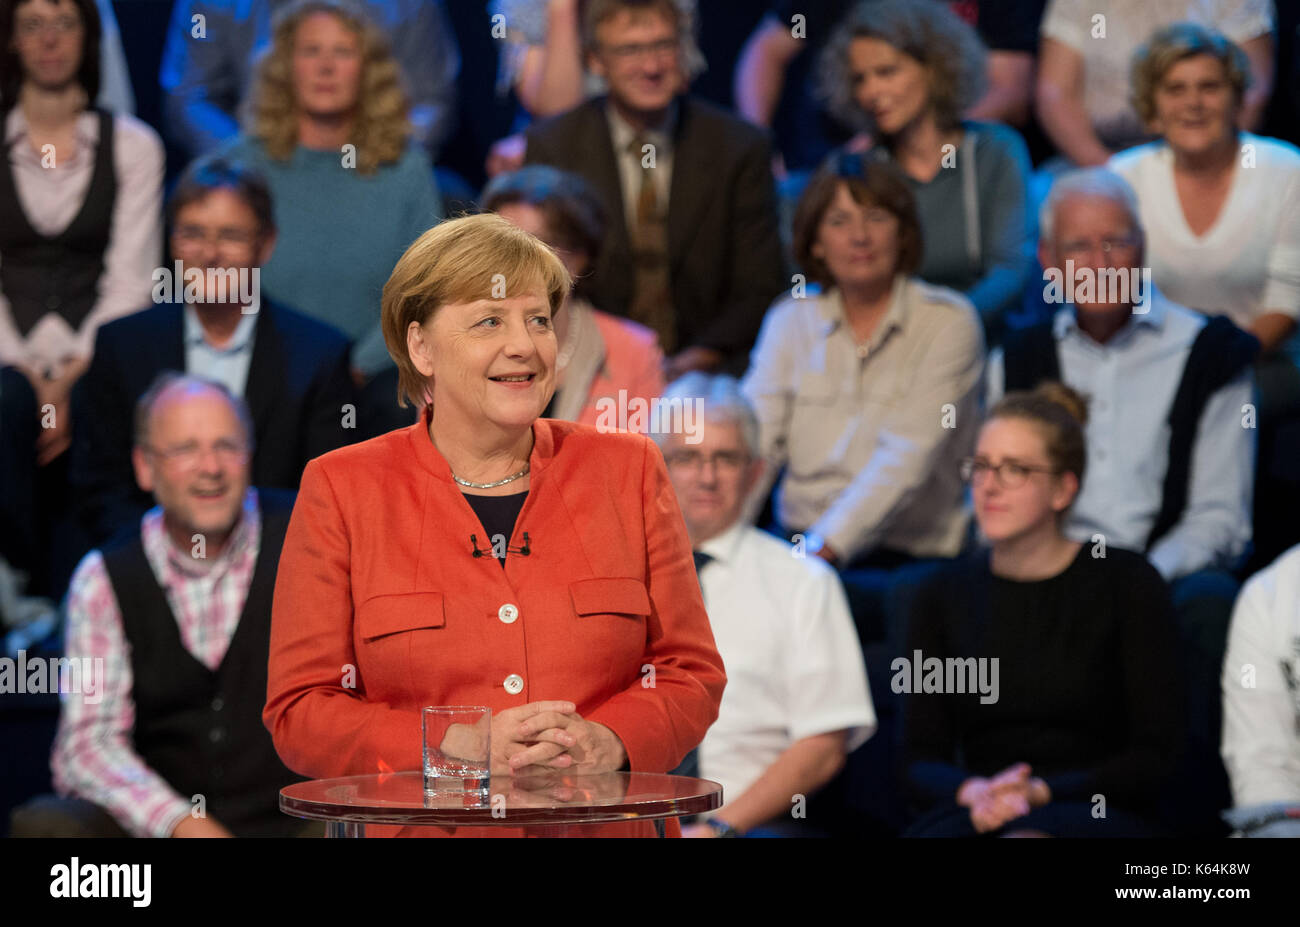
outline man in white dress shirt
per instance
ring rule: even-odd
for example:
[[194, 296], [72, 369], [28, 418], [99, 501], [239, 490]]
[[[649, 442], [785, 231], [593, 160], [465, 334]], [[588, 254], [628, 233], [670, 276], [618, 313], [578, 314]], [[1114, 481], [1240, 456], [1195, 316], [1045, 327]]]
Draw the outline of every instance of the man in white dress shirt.
[[739, 836], [779, 822], [800, 821], [808, 798], [841, 770], [847, 756], [875, 732], [876, 720], [858, 640], [842, 587], [833, 569], [815, 556], [803, 556], [787, 543], [753, 527], [741, 517], [747, 494], [761, 474], [756, 417], [733, 378], [692, 372], [669, 386], [664, 400], [702, 405], [703, 426], [696, 435], [656, 433], [695, 551], [705, 603], [729, 678], [718, 716], [699, 748], [699, 775], [724, 785], [724, 805], [706, 821], [684, 829], [685, 836]]
[[1266, 569], [1254, 575], [1245, 585], [1235, 605], [1222, 674], [1223, 719], [1222, 754], [1232, 784], [1233, 806], [1225, 815], [1231, 825], [1246, 836], [1300, 837], [1300, 547], [1293, 547]]

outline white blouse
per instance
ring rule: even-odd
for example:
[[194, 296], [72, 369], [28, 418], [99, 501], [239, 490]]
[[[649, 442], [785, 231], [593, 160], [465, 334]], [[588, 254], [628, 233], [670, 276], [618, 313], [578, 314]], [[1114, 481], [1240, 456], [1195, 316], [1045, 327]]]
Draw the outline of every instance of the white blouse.
[[1110, 167], [1130, 182], [1136, 193], [1146, 236], [1146, 257], [1156, 285], [1172, 300], [1207, 314], [1226, 314], [1239, 326], [1248, 329], [1261, 314], [1272, 311], [1300, 318], [1300, 150], [1286, 142], [1242, 132], [1235, 173], [1221, 213], [1204, 235], [1195, 235], [1187, 224], [1175, 186], [1172, 150], [1161, 140], [1119, 153], [1110, 160]]

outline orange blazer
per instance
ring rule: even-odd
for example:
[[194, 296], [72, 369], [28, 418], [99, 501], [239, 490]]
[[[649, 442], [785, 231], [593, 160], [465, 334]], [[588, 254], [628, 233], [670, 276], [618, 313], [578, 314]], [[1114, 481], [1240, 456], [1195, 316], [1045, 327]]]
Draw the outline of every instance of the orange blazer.
[[[698, 744], [717, 715], [725, 678], [693, 565], [689, 540], [661, 454], [649, 439], [633, 434], [602, 434], [587, 426], [542, 418], [535, 422], [529, 492], [509, 546], [517, 548], [528, 531], [531, 555], [508, 554], [504, 570], [495, 558], [471, 556], [471, 533], [483, 548], [491, 542], [427, 434], [431, 406], [415, 425], [316, 457], [306, 468], [281, 555], [274, 596], [265, 723], [286, 766], [305, 776], [323, 778], [422, 768], [420, 708], [427, 705], [486, 705], [496, 711], [538, 700], [572, 700], [583, 718], [604, 724], [621, 738], [633, 771], [667, 772]], [[654, 835], [651, 823], [601, 826], [600, 835]], [[457, 836], [518, 836], [518, 829], [455, 828]], [[449, 830], [412, 826], [410, 836], [438, 836]], [[522, 676], [523, 689], [513, 694], [504, 685], [509, 676]], [[654, 686], [643, 685], [645, 663], [654, 667]]]

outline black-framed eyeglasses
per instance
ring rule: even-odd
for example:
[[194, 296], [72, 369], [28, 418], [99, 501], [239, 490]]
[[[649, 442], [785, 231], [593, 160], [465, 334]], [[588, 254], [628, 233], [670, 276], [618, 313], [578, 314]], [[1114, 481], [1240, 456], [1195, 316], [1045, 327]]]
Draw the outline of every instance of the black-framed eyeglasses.
[[1012, 460], [1004, 460], [996, 465], [982, 458], [968, 457], [961, 461], [960, 474], [964, 482], [973, 483], [981, 480], [990, 473], [994, 473], [999, 484], [1006, 489], [1015, 489], [1024, 485], [1031, 474], [1039, 472], [1053, 475], [1061, 472], [1055, 468], [1029, 465]]

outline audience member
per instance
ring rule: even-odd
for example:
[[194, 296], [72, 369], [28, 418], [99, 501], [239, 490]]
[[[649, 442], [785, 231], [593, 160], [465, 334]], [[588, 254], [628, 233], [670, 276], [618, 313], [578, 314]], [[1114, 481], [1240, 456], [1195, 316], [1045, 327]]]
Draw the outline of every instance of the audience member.
[[1188, 822], [1198, 810], [1222, 809], [1228, 786], [1216, 753], [1219, 733], [1217, 685], [1236, 582], [1232, 575], [1250, 541], [1255, 442], [1252, 368], [1259, 343], [1222, 316], [1209, 319], [1171, 301], [1141, 276], [1146, 244], [1134, 193], [1123, 179], [1103, 168], [1070, 171], [1056, 181], [1043, 207], [1039, 256], [1049, 276], [1049, 301], [1064, 302], [1048, 322], [1009, 334], [1004, 350], [991, 356], [987, 376], [990, 405], [1006, 390], [1028, 390], [1044, 379], [1061, 380], [1093, 401], [1087, 428], [1089, 477], [1063, 530], [1076, 541], [1142, 551], [1171, 586], [1183, 640], [1194, 760], [1179, 781], [1189, 790]]
[[833, 113], [867, 127], [870, 147], [865, 157], [894, 161], [905, 174], [916, 198], [925, 243], [917, 276], [930, 283], [963, 291], [979, 312], [990, 341], [998, 338], [1006, 314], [1019, 306], [1031, 272], [1031, 224], [1027, 205], [1030, 164], [1027, 148], [1018, 133], [1006, 126], [962, 120], [962, 113], [981, 98], [987, 85], [986, 52], [974, 30], [943, 5], [915, 0], [871, 0], [857, 6], [839, 26], [822, 56], [823, 87]]
[[[274, 44], [274, 20], [294, 4], [281, 0], [176, 0], [164, 49], [159, 80], [163, 91], [166, 122], [173, 143], [191, 157], [211, 152], [238, 133], [241, 107], [254, 88], [254, 61]], [[416, 139], [434, 159], [455, 124], [456, 83], [461, 58], [441, 0], [318, 0], [313, 5], [337, 10], [340, 17], [352, 21], [371, 18], [387, 37], [400, 70], [400, 84], [412, 103], [410, 118]], [[303, 51], [314, 59], [331, 56], [323, 37]], [[355, 49], [342, 57], [355, 58]], [[398, 75], [384, 75], [387, 82]]]
[[1234, 610], [1222, 675], [1223, 721], [1222, 755], [1231, 781], [1233, 806], [1226, 816], [1236, 831], [1248, 836], [1271, 837], [1300, 837], [1300, 751], [1300, 548], [1294, 548], [1245, 584]]
[[[735, 67], [734, 95], [739, 113], [758, 126], [773, 127], [785, 168], [794, 171], [815, 168], [833, 148], [849, 140], [847, 128], [833, 121], [815, 101], [817, 94], [812, 72], [820, 53], [856, 0], [815, 0], [811, 2], [777, 1], [754, 29]], [[986, 1], [964, 0], [946, 5], [972, 25], [988, 48], [988, 90], [966, 111], [966, 118], [1002, 122], [1025, 128], [1031, 116], [1033, 73], [1038, 40], [1038, 24], [1045, 0]]]
[[1159, 30], [1139, 52], [1134, 63], [1133, 94], [1138, 114], [1161, 139], [1116, 155], [1109, 166], [1133, 185], [1149, 242], [1146, 254], [1156, 284], [1172, 300], [1209, 315], [1223, 314], [1259, 339], [1265, 358], [1257, 369], [1261, 399], [1261, 418], [1272, 418], [1274, 409], [1300, 407], [1300, 369], [1280, 350], [1294, 332], [1300, 311], [1300, 152], [1291, 144], [1239, 131], [1239, 116], [1251, 78], [1246, 54], [1229, 40], [1204, 26], [1181, 23]]
[[0, 111], [3, 115], [3, 148], [0, 157], [0, 364], [16, 367], [28, 377], [37, 398], [31, 414], [40, 416], [34, 486], [37, 535], [32, 562], [33, 591], [61, 599], [79, 554], [67, 483], [73, 386], [87, 368], [97, 327], [142, 305], [148, 299], [150, 272], [157, 266], [161, 241], [161, 187], [164, 170], [163, 147], [155, 132], [131, 116], [90, 109], [99, 89], [101, 27], [95, 0], [8, 0], [0, 5]]
[[698, 441], [663, 420], [656, 435], [690, 536], [709, 620], [729, 677], [717, 718], [699, 748], [699, 775], [723, 784], [725, 804], [705, 821], [683, 829], [685, 837], [800, 832], [791, 826], [792, 796], [810, 796], [837, 775], [848, 755], [872, 735], [876, 722], [859, 646], [845, 596], [835, 572], [817, 558], [793, 557], [790, 545], [748, 524], [741, 516], [747, 494], [759, 479], [763, 463], [759, 455], [757, 419], [733, 378], [693, 373], [670, 385], [664, 400], [700, 410]]
[[412, 415], [397, 406], [397, 371], [385, 348], [378, 311], [383, 285], [396, 261], [414, 239], [442, 219], [442, 206], [426, 155], [410, 143], [405, 99], [397, 81], [396, 65], [381, 34], [372, 24], [331, 3], [312, 0], [291, 6], [276, 23], [271, 48], [262, 62], [254, 88], [248, 130], [223, 149], [226, 158], [248, 162], [266, 176], [273, 195], [279, 244], [263, 271], [267, 294], [343, 331], [354, 343], [351, 360], [354, 378], [362, 389], [359, 416], [360, 437], [368, 437], [409, 424]]
[[[128, 412], [161, 371], [176, 370], [219, 382], [249, 405], [253, 422], [252, 479], [260, 487], [295, 490], [308, 460], [348, 443], [357, 432], [348, 429], [348, 405], [356, 403], [348, 367], [349, 344], [340, 332], [271, 300], [247, 303], [237, 281], [252, 279], [277, 244], [271, 197], [264, 180], [251, 171], [212, 158], [193, 163], [179, 181], [169, 200], [172, 251], [180, 266], [172, 285], [178, 290], [161, 304], [111, 323], [100, 330], [91, 367], [78, 385], [77, 404], [87, 412], [75, 421], [71, 476], [86, 541], [97, 547], [119, 530], [133, 528], [149, 505], [147, 492], [136, 485], [131, 470], [132, 423]], [[193, 300], [179, 290], [193, 286]], [[225, 284], [213, 272], [233, 277]]]
[[1149, 239], [1148, 258], [1155, 282], [1171, 299], [1207, 314], [1224, 314], [1260, 340], [1263, 353], [1255, 368], [1258, 390], [1258, 456], [1254, 508], [1255, 535], [1250, 564], [1263, 567], [1300, 539], [1287, 499], [1300, 478], [1300, 468], [1291, 445], [1300, 429], [1300, 340], [1293, 337], [1300, 310], [1300, 152], [1288, 143], [1243, 132], [1238, 128], [1240, 112], [1251, 78], [1248, 60], [1239, 47], [1210, 28], [1182, 22], [1159, 30], [1135, 56], [1133, 76], [1134, 106], [1159, 140], [1115, 155], [1109, 166], [1133, 184]]
[[[558, 348], [556, 363], [556, 389], [542, 416], [602, 427], [617, 425], [617, 410], [647, 406], [663, 392], [663, 357], [654, 332], [634, 322], [607, 314], [571, 294], [552, 320]], [[535, 165], [495, 178], [483, 192], [484, 209], [494, 212], [553, 247], [575, 280], [587, 272], [599, 256], [607, 228], [598, 197], [580, 177], [547, 166]]]
[[1103, 552], [1066, 536], [1062, 525], [1083, 481], [1086, 460], [1083, 399], [1060, 384], [1042, 384], [1035, 392], [1007, 394], [992, 410], [962, 471], [971, 482], [975, 516], [989, 548], [935, 572], [917, 593], [908, 629], [908, 657], [895, 662], [895, 691], [903, 691], [908, 784], [927, 814], [913, 825], [909, 836], [1151, 836], [1156, 829], [1154, 812], [1177, 758], [1182, 730], [1174, 629], [1167, 586], [1141, 555], [1113, 546]]
[[56, 789], [74, 802], [42, 803], [27, 816], [24, 832], [53, 836], [118, 835], [123, 831], [138, 836], [287, 836], [303, 830], [303, 823], [278, 811], [278, 789], [300, 779], [281, 764], [259, 715], [266, 693], [272, 591], [292, 503], [290, 495], [250, 488], [248, 459], [253, 437], [248, 408], [217, 382], [165, 374], [139, 401], [133, 464], [139, 484], [153, 493], [159, 505], [144, 516], [135, 535], [88, 555], [77, 569], [68, 598], [67, 656], [102, 661], [98, 692], [65, 694], [51, 762]]
[[[534, 118], [547, 118], [568, 111], [588, 99], [608, 92], [605, 78], [585, 68], [582, 35], [584, 0], [492, 0], [488, 10], [494, 16], [503, 16], [507, 39], [501, 46], [497, 93], [502, 97], [512, 89], [523, 110], [515, 122], [521, 129]], [[706, 64], [696, 42], [696, 0], [675, 0], [685, 24], [683, 88]], [[525, 139], [521, 131], [495, 142], [488, 153], [487, 170], [489, 176], [518, 169], [524, 164]]]
[[[492, 0], [489, 6], [490, 14], [503, 16], [507, 40], [502, 44], [498, 93], [512, 89], [526, 113], [536, 118], [546, 118], [566, 112], [589, 98], [607, 93], [608, 87], [603, 75], [584, 69], [582, 22], [587, 0]], [[681, 18], [683, 38], [682, 54], [684, 66], [683, 79], [686, 84], [704, 69], [705, 62], [696, 42], [696, 0], [674, 0]]]
[[98, 326], [147, 302], [152, 271], [160, 258], [163, 148], [154, 131], [129, 115], [104, 113], [87, 107], [98, 94], [100, 25], [94, 0], [21, 0], [4, 4], [0, 25], [0, 108], [4, 113], [5, 160], [0, 175], [0, 362], [21, 368], [33, 384], [39, 406], [53, 405], [56, 414], [39, 439], [39, 460], [44, 466], [60, 455], [70, 442], [69, 401], [73, 384], [87, 367]]
[[1147, 140], [1148, 133], [1130, 101], [1128, 81], [1133, 54], [1160, 27], [1185, 20], [1218, 30], [1242, 47], [1250, 60], [1251, 84], [1243, 96], [1237, 116], [1240, 129], [1257, 130], [1272, 90], [1274, 71], [1274, 12], [1272, 0], [1149, 0], [1140, 4], [1125, 0], [1050, 0], [1042, 23], [1035, 105], [1043, 128], [1065, 159], [1080, 167], [1104, 165], [1112, 153]]
[[807, 552], [854, 572], [844, 577], [863, 641], [879, 637], [880, 587], [894, 568], [917, 558], [952, 557], [962, 551], [968, 524], [957, 465], [973, 443], [984, 351], [979, 321], [969, 301], [956, 292], [918, 281], [913, 275], [920, 261], [921, 231], [908, 183], [890, 163], [867, 161], [861, 174], [826, 171], [813, 178], [799, 205], [794, 224], [795, 256], [815, 289], [782, 298], [768, 312], [743, 385], [761, 425], [761, 443], [771, 479], [785, 467], [775, 499], [775, 515], [782, 530], [803, 534]]
[[591, 0], [584, 10], [583, 37], [588, 68], [608, 81], [609, 94], [528, 129], [526, 159], [582, 174], [598, 192], [611, 223], [609, 241], [578, 292], [604, 311], [631, 318], [655, 330], [668, 357], [667, 379], [691, 370], [742, 369], [767, 305], [783, 285], [782, 260], [777, 229], [770, 146], [763, 133], [722, 110], [683, 92], [683, 51], [687, 24], [674, 0]]

